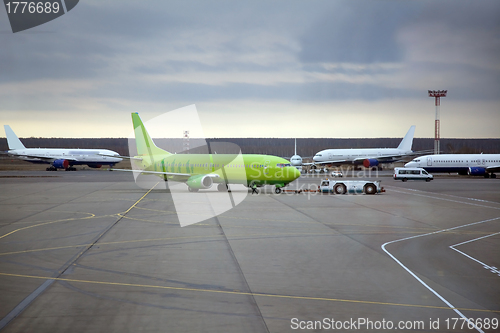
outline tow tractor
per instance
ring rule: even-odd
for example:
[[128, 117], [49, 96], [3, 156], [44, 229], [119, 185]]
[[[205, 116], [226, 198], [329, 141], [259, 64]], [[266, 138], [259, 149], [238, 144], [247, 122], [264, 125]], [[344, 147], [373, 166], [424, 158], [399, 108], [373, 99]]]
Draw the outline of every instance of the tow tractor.
[[320, 193], [346, 194], [346, 193], [353, 194], [374, 194], [378, 193], [385, 192], [384, 188], [380, 186], [380, 181], [362, 180], [332, 180], [326, 179], [321, 182], [319, 189]]

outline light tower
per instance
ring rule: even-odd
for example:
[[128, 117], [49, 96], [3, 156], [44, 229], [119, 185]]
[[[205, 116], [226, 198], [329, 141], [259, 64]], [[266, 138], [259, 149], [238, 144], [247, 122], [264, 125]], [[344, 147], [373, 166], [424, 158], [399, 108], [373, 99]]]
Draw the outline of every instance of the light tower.
[[183, 151], [188, 151], [189, 149], [189, 131], [187, 130], [186, 129], [183, 133]]
[[430, 97], [434, 97], [435, 99], [435, 105], [436, 109], [435, 118], [435, 135], [434, 150], [434, 154], [439, 154], [440, 152], [440, 97], [446, 97], [447, 91], [448, 90], [428, 90], [428, 96]]

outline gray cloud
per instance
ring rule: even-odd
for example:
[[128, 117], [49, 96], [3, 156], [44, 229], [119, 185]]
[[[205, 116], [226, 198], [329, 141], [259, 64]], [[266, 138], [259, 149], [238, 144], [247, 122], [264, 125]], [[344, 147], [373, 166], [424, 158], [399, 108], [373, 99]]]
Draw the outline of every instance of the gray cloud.
[[402, 60], [403, 51], [396, 39], [398, 29], [404, 21], [418, 13], [422, 6], [419, 2], [387, 1], [373, 1], [346, 0], [333, 2], [334, 5], [323, 13], [301, 38], [302, 50], [300, 54], [300, 60], [307, 63], [312, 62], [336, 62], [359, 63], [394, 62]]
[[[106, 104], [108, 110], [121, 105], [135, 105], [149, 103], [175, 103], [179, 106], [202, 102], [255, 100], [317, 103], [348, 100], [374, 101], [397, 99], [425, 99], [427, 89], [449, 89], [449, 99], [466, 101], [477, 99], [498, 100], [500, 68], [500, 3], [496, 1], [449, 0], [437, 1], [348, 0], [334, 1], [173, 1], [153, 1], [147, 5], [139, 1], [97, 1], [88, 0], [79, 3], [70, 13], [37, 28], [16, 34], [0, 33], [0, 96], [2, 103], [0, 110], [71, 110], [83, 100], [96, 107]], [[6, 13], [0, 10], [0, 29], [8, 30]]]

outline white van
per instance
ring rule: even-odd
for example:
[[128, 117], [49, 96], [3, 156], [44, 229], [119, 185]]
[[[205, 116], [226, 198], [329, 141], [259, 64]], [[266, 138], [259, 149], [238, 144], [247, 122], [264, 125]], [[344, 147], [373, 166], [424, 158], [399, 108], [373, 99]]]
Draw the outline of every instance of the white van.
[[428, 173], [425, 169], [421, 168], [395, 168], [394, 171], [394, 177], [393, 175], [394, 180], [401, 180], [404, 182], [410, 179], [417, 180], [425, 180], [428, 182], [432, 180], [433, 179], [433, 175]]

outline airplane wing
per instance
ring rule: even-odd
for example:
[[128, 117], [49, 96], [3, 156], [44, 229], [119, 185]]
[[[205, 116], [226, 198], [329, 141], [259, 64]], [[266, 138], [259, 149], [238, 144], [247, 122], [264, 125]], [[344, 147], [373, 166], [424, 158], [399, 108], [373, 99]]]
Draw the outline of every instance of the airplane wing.
[[352, 161], [348, 161], [344, 159], [342, 160], [336, 160], [326, 161], [307, 163], [302, 163], [302, 165], [321, 165], [328, 164], [333, 165], [352, 164], [350, 163], [356, 164], [360, 164], [365, 160], [369, 158], [370, 159], [375, 159], [383, 163], [394, 162], [398, 161], [402, 157], [406, 156], [408, 155], [404, 155], [398, 154], [400, 155], [387, 155], [376, 157], [362, 157], [355, 159]]
[[353, 162], [355, 164], [361, 163], [365, 160], [368, 159], [372, 159], [380, 161], [378, 162], [386, 163], [398, 161], [404, 155], [383, 155], [385, 156], [371, 157], [363, 157], [354, 159]]
[[[108, 157], [121, 158], [125, 159], [134, 160], [142, 161], [143, 159], [139, 157], [132, 157], [128, 156], [116, 155], [102, 154], [100, 153], [96, 155], [98, 155]], [[113, 169], [116, 170], [118, 169]]]
[[175, 173], [171, 172], [153, 171], [141, 170], [127, 169], [118, 169], [110, 168], [109, 171], [115, 171], [132, 172], [136, 172], [144, 174], [158, 174], [170, 176], [185, 176], [189, 177], [193, 175], [186, 173]]
[[[432, 149], [428, 150], [414, 151], [410, 154], [408, 154], [408, 156], [413, 155], [425, 155], [432, 154], [434, 153], [434, 149]], [[444, 151], [439, 151], [442, 152]]]
[[[183, 179], [186, 180], [190, 177], [194, 175], [193, 174], [185, 173], [176, 173], [172, 172], [154, 171], [140, 170], [128, 169], [118, 169], [110, 168], [109, 171], [116, 171], [131, 172], [135, 172], [143, 174], [164, 175], [173, 177], [178, 178], [175, 180], [179, 180], [182, 181]], [[217, 174], [208, 174], [206, 175], [212, 178], [219, 178], [221, 177]]]
[[500, 165], [496, 165], [498, 166], [490, 166], [485, 169], [489, 172], [499, 172], [500, 170]]
[[302, 165], [314, 165], [331, 164], [343, 164], [347, 162], [347, 160], [336, 160], [334, 161], [326, 161], [316, 162], [306, 163], [302, 163]]
[[15, 157], [21, 158], [25, 157], [33, 159], [39, 159], [43, 161], [50, 162], [52, 162], [56, 160], [60, 160], [77, 161], [77, 160], [73, 158], [63, 157], [58, 158], [45, 156], [33, 155], [26, 155], [8, 154]]

